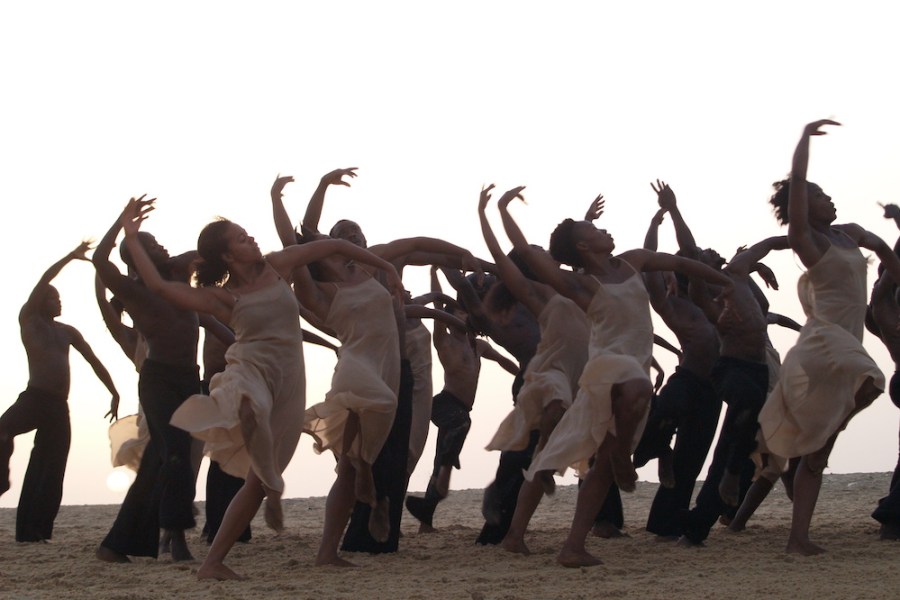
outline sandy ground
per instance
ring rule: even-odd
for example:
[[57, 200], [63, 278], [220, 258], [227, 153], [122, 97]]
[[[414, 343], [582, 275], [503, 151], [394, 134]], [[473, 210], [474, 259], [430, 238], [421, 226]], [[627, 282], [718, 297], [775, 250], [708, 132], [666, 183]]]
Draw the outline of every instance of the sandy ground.
[[[98, 600], [152, 598], [387, 598], [436, 599], [603, 598], [900, 598], [900, 543], [878, 541], [878, 524], [868, 516], [888, 487], [889, 473], [827, 475], [813, 525], [813, 539], [829, 550], [825, 555], [805, 558], [783, 553], [790, 519], [790, 505], [779, 484], [743, 533], [734, 535], [718, 525], [703, 548], [683, 548], [659, 541], [642, 529], [657, 484], [640, 482], [635, 493], [624, 497], [628, 537], [613, 540], [589, 539], [589, 549], [604, 560], [604, 565], [588, 569], [563, 569], [553, 560], [571, 520], [575, 486], [561, 487], [554, 497], [546, 498], [536, 513], [528, 540], [532, 556], [511, 555], [496, 548], [473, 545], [482, 522], [480, 512], [481, 490], [455, 491], [439, 508], [434, 521], [439, 533], [418, 536], [416, 521], [405, 514], [400, 552], [390, 555], [344, 554], [360, 569], [314, 568], [312, 563], [321, 532], [324, 498], [292, 499], [285, 502], [286, 531], [279, 536], [265, 529], [260, 517], [255, 520], [253, 541], [235, 546], [227, 564], [252, 579], [242, 582], [198, 582], [194, 576], [198, 563], [173, 563], [169, 560], [135, 559], [132, 564], [112, 565], [95, 560], [93, 552], [114, 519], [118, 506], [63, 506], [57, 519], [53, 542], [45, 544], [14, 543], [14, 509], [0, 509], [0, 598], [93, 598]], [[207, 548], [194, 533], [188, 538], [195, 556], [202, 559]]]

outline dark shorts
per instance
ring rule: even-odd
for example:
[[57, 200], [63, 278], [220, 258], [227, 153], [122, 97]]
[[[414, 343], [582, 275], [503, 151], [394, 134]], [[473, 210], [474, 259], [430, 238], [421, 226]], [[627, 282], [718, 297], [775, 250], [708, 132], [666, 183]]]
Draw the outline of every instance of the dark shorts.
[[442, 391], [433, 398], [431, 421], [438, 429], [438, 436], [436, 445], [435, 472], [442, 466], [453, 466], [460, 469], [459, 456], [463, 447], [471, 425], [470, 409], [452, 394], [446, 391]]

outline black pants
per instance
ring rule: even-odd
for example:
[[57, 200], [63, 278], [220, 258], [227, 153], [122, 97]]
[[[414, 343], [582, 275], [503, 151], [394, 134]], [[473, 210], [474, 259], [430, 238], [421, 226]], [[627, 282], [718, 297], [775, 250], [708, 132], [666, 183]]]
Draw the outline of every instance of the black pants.
[[[476, 539], [476, 544], [485, 545], [496, 545], [502, 541], [509, 529], [517, 504], [519, 491], [525, 480], [523, 473], [529, 467], [539, 440], [539, 431], [535, 430], [530, 433], [528, 446], [524, 450], [514, 451], [501, 451], [500, 458], [494, 481], [485, 489], [485, 502], [491, 501], [495, 503], [502, 516], [498, 524], [485, 523], [479, 535]], [[524, 384], [524, 377], [528, 361], [520, 365], [520, 369], [514, 379], [512, 387], [514, 405], [519, 391]]]
[[201, 391], [197, 367], [181, 367], [164, 364], [147, 359], [142, 366], [139, 382], [139, 400], [148, 424], [151, 439], [144, 452], [135, 480], [127, 493], [114, 524], [101, 545], [124, 555], [158, 557], [159, 529], [185, 530], [195, 527], [192, 505], [195, 493], [195, 487], [191, 462], [191, 437], [187, 432], [169, 424], [171, 417], [186, 398]]
[[16, 518], [16, 542], [30, 542], [51, 539], [54, 521], [61, 503], [64, 477], [71, 437], [67, 398], [29, 387], [19, 395], [18, 399], [0, 418], [0, 435], [8, 438], [0, 447], [0, 468], [4, 469], [3, 482], [4, 488], [9, 477], [9, 462], [14, 446], [13, 438], [18, 435], [35, 430], [34, 444], [24, 478]]
[[712, 371], [713, 383], [719, 398], [728, 405], [723, 425], [705, 481], [698, 494], [695, 508], [683, 515], [682, 534], [694, 543], [703, 543], [717, 519], [729, 509], [721, 498], [718, 488], [726, 470], [746, 481], [755, 469], [749, 455], [755, 448], [759, 412], [766, 399], [768, 380], [768, 369], [766, 365], [729, 357], [721, 357]]
[[722, 404], [721, 400], [716, 394], [710, 381], [704, 379], [689, 371], [677, 367], [675, 371], [653, 402], [647, 425], [635, 455], [635, 466], [641, 466], [651, 459], [668, 450], [671, 437], [677, 432], [672, 458], [675, 483], [673, 488], [659, 487], [650, 509], [646, 527], [647, 531], [662, 536], [680, 536], [679, 514], [689, 508], [696, 482], [714, 439]]
[[376, 490], [378, 498], [388, 497], [390, 501], [390, 532], [387, 542], [378, 542], [369, 534], [368, 525], [371, 508], [368, 504], [356, 503], [341, 546], [342, 551], [378, 553], [396, 552], [399, 546], [400, 528], [408, 480], [407, 469], [412, 412], [413, 373], [408, 360], [402, 360], [397, 410], [392, 428], [384, 445], [372, 467]]
[[[900, 526], [900, 456], [898, 456], [898, 462], [896, 466], [890, 483], [889, 493], [886, 497], [879, 499], [878, 506], [872, 514], [873, 518], [883, 524], [890, 525]], [[900, 408], [900, 373], [895, 372], [891, 379], [889, 389], [890, 398], [894, 404]]]

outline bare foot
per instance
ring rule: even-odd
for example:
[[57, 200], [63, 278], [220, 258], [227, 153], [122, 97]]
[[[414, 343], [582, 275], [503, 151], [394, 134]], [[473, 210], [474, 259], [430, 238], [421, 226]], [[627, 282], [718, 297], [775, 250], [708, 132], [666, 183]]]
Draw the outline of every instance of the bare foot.
[[168, 530], [169, 536], [171, 543], [171, 551], [173, 561], [177, 562], [190, 561], [195, 559], [190, 552], [186, 542], [183, 530]]
[[611, 523], [607, 521], [601, 521], [593, 525], [592, 530], [593, 535], [605, 539], [610, 539], [624, 537], [628, 537], [626, 534]]
[[370, 465], [360, 460], [353, 460], [353, 464], [355, 472], [354, 491], [357, 501], [372, 506], [376, 505], [376, 493], [374, 479]]
[[584, 550], [577, 551], [563, 548], [557, 556], [557, 562], [563, 566], [569, 568], [598, 566], [603, 562]]
[[740, 475], [732, 473], [726, 469], [723, 475], [718, 488], [720, 497], [726, 505], [730, 506], [737, 507], [739, 503], [740, 483]]
[[554, 476], [552, 471], [548, 470], [537, 472], [537, 476], [545, 495], [550, 496], [554, 495], [556, 490], [556, 485]]
[[127, 556], [109, 548], [101, 545], [98, 548], [95, 553], [96, 558], [102, 561], [113, 563], [127, 563], [131, 562]]
[[672, 451], [668, 450], [663, 452], [658, 458], [658, 475], [661, 487], [671, 489], [675, 487], [676, 483], [674, 468], [674, 456]]
[[356, 568], [359, 566], [336, 555], [329, 558], [317, 558], [314, 566], [330, 566], [350, 568]]
[[284, 530], [283, 511], [281, 503], [281, 494], [270, 490], [266, 490], [266, 495], [264, 511], [264, 518], [267, 525], [276, 532], [280, 532]]
[[529, 556], [531, 552], [523, 540], [519, 539], [511, 539], [508, 535], [500, 542], [499, 546], [503, 549], [509, 552]]
[[638, 477], [630, 455], [626, 452], [621, 451], [617, 449], [610, 455], [610, 462], [612, 469], [614, 481], [621, 491], [630, 493], [635, 491]]
[[379, 500], [375, 506], [371, 509], [368, 522], [368, 528], [369, 532], [375, 541], [382, 543], [387, 542], [390, 536], [391, 523], [390, 522], [390, 499], [387, 495]]
[[785, 552], [790, 553], [796, 553], [805, 556], [819, 555], [827, 551], [826, 550], [808, 540], [804, 541], [798, 541], [793, 539], [789, 539]]
[[429, 534], [436, 533], [438, 530], [432, 526], [424, 522], [420, 522], [420, 525], [418, 531], [419, 534]]
[[205, 563], [197, 570], [197, 576], [198, 580], [209, 579], [213, 579], [221, 581], [230, 580], [236, 580], [243, 581], [249, 578], [238, 574], [223, 564], [209, 565]]

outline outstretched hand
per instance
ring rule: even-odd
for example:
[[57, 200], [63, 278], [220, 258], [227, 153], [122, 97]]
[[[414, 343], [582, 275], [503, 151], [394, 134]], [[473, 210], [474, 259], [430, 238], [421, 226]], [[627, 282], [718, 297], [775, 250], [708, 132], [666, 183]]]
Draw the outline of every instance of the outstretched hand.
[[603, 194], [601, 193], [593, 200], [586, 212], [584, 219], [585, 221], [592, 222], [599, 218], [603, 214], [605, 206], [605, 202]]
[[667, 211], [674, 209], [677, 205], [675, 193], [668, 184], [661, 180], [657, 179], [655, 183], [651, 182], [651, 188], [657, 193], [659, 207]]
[[82, 260], [87, 261], [89, 260], [86, 255], [87, 252], [92, 249], [92, 240], [83, 240], [76, 248], [69, 253], [70, 258], [77, 260]]
[[110, 410], [104, 415], [104, 419], [108, 417], [110, 422], [117, 421], [118, 419], [118, 410], [120, 398], [116, 393], [112, 398], [110, 406]]
[[490, 184], [482, 187], [480, 194], [478, 207], [480, 212], [484, 212], [485, 209], [491, 198], [490, 192], [494, 189], [495, 185], [494, 184]]
[[522, 193], [526, 186], [519, 186], [509, 190], [502, 195], [498, 201], [498, 208], [506, 208], [511, 201], [517, 198], [521, 200], [525, 204], [527, 204]]
[[821, 128], [826, 125], [841, 126], [841, 123], [828, 119], [823, 119], [808, 124], [805, 126], [803, 136], [811, 136], [826, 135], [827, 131], [820, 131]]
[[878, 203], [884, 212], [884, 218], [889, 219], [895, 219], [900, 218], [900, 206], [891, 203], [887, 204]]
[[757, 263], [755, 270], [768, 288], [778, 291], [779, 285], [774, 271], [769, 267], [763, 263]]
[[146, 193], [138, 198], [131, 198], [128, 202], [120, 217], [120, 224], [127, 235], [136, 233], [140, 228], [142, 221], [146, 219], [149, 213], [155, 209], [154, 204], [157, 198], [146, 199]]
[[342, 180], [345, 176], [351, 178], [357, 177], [356, 171], [359, 167], [353, 167], [349, 168], [337, 169], [324, 175], [321, 179], [321, 185], [340, 185], [350, 187], [350, 182]]
[[283, 190], [285, 186], [289, 183], [294, 182], [293, 176], [282, 176], [279, 174], [273, 184], [271, 188], [270, 194], [272, 198], [281, 198], [283, 194]]

